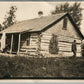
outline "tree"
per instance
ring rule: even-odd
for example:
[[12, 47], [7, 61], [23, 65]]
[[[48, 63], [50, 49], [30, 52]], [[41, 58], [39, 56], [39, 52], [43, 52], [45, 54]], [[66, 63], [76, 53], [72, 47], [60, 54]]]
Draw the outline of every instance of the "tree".
[[63, 13], [64, 12], [68, 12], [71, 16], [73, 19], [73, 20], [79, 28], [80, 30], [81, 19], [82, 21], [81, 17], [82, 19], [82, 15], [81, 11], [82, 13], [82, 8], [80, 7], [81, 3], [76, 3], [78, 2], [74, 3], [72, 6], [68, 3], [62, 4], [60, 6], [56, 6], [56, 8], [53, 12], [52, 10], [52, 14]]
[[[7, 15], [6, 14], [4, 19], [6, 20], [3, 23], [4, 26], [3, 26], [3, 29], [4, 29], [12, 25], [15, 23], [15, 18], [16, 18], [15, 13], [16, 12], [17, 8], [16, 6], [11, 6], [9, 11], [8, 11]], [[7, 16], [8, 15], [8, 16]]]
[[1, 24], [0, 25], [0, 31], [4, 29], [3, 28]]

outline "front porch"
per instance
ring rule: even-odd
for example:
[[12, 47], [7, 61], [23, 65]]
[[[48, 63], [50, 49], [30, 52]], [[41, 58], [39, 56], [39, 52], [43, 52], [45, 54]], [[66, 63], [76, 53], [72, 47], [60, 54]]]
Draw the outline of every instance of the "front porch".
[[13, 33], [15, 34], [6, 34], [5, 45], [4, 51], [6, 54], [6, 52], [10, 54], [18, 54], [19, 53], [20, 43], [20, 37], [21, 39], [20, 35], [22, 34], [18, 33]]
[[[21, 55], [29, 56], [27, 55], [34, 56], [38, 55], [38, 45], [37, 47], [38, 43], [38, 35], [28, 33], [28, 32], [25, 33], [11, 33], [5, 34], [5, 41], [4, 39], [1, 43], [1, 48], [4, 42], [4, 44], [5, 44], [3, 49], [2, 51], [1, 49], [2, 53], [1, 55], [5, 55], [6, 54], [12, 56], [13, 53], [14, 57], [16, 55], [22, 56]], [[3, 38], [3, 33], [2, 36]]]

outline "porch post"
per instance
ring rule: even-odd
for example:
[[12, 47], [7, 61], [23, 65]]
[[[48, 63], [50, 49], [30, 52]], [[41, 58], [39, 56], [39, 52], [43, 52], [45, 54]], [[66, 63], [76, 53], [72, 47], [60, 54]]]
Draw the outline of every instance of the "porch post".
[[21, 35], [19, 32], [19, 36], [18, 45], [18, 49], [17, 54], [19, 54], [20, 47], [20, 43]]
[[13, 33], [11, 39], [11, 44], [10, 53], [12, 53], [12, 49], [13, 43]]

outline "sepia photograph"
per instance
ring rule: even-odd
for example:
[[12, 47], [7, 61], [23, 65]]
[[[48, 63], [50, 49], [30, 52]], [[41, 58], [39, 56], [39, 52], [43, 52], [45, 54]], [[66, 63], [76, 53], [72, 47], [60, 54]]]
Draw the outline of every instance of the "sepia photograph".
[[0, 79], [84, 79], [84, 27], [84, 1], [35, 1], [0, 1], [0, 12], [1, 10], [0, 17]]

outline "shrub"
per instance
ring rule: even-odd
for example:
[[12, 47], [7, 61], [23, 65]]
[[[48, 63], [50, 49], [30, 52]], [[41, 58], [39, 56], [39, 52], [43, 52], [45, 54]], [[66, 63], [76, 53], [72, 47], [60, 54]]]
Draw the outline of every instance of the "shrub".
[[58, 54], [59, 49], [58, 48], [58, 40], [57, 36], [53, 34], [51, 40], [50, 39], [49, 49], [49, 53], [54, 54]]
[[84, 58], [84, 43], [82, 43], [81, 46], [81, 54]]

